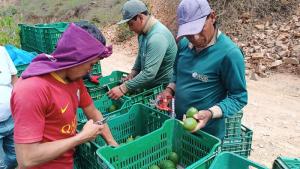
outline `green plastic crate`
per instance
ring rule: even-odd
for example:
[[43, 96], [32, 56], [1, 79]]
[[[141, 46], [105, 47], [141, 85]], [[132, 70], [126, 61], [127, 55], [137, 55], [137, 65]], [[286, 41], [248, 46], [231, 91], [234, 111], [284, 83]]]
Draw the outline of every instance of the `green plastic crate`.
[[[106, 93], [114, 87], [118, 86], [119, 84], [119, 82], [115, 82], [104, 85], [103, 86], [99, 84], [95, 84], [91, 82], [85, 82], [85, 85], [90, 95], [93, 100], [99, 100], [102, 96], [106, 95]], [[121, 97], [124, 98], [129, 99], [129, 97], [125, 96]]]
[[113, 71], [110, 75], [102, 77], [99, 81], [99, 82], [101, 86], [116, 82], [120, 82], [122, 78], [125, 78], [128, 74], [128, 73], [120, 71]]
[[[123, 76], [121, 76], [126, 74], [126, 73], [118, 71], [115, 71], [111, 73], [111, 75], [103, 77], [101, 77], [102, 75], [101, 64], [99, 63], [100, 64], [96, 64], [93, 66], [92, 73], [90, 74], [100, 76], [99, 80], [99, 84], [96, 84], [86, 79], [84, 82], [86, 87], [87, 87], [89, 92], [90, 92], [90, 95], [93, 95], [92, 99], [99, 99], [103, 93], [97, 93], [99, 92], [96, 90], [102, 89], [100, 88], [108, 86], [109, 83], [111, 88], [112, 88], [120, 84], [120, 81]], [[100, 96], [98, 95], [100, 94]]]
[[147, 105], [165, 114], [168, 114], [164, 111], [162, 111], [158, 109], [153, 105], [152, 105], [151, 101], [156, 99], [157, 95], [163, 91], [163, 86], [161, 85], [156, 87], [155, 87], [151, 89], [145, 90], [142, 92], [135, 95], [127, 96], [123, 96], [124, 98], [128, 98], [128, 100], [124, 105], [123, 107], [129, 107], [135, 104], [140, 103]]
[[[113, 113], [109, 111], [109, 108], [113, 105], [117, 106], [116, 107], [116, 110], [118, 110], [125, 107], [122, 106], [127, 102], [127, 100], [126, 98], [122, 98], [118, 100], [114, 100], [110, 98], [106, 95], [103, 95], [99, 100], [95, 100], [94, 103], [95, 107], [103, 114], [101, 115], [105, 116], [110, 114]], [[85, 123], [87, 120], [86, 116], [84, 114], [82, 109], [80, 107], [77, 111], [77, 121], [80, 123]], [[125, 106], [128, 107], [129, 109], [129, 106]]]
[[240, 135], [242, 131], [241, 128], [241, 121], [243, 114], [243, 113], [244, 112], [240, 111], [235, 114], [235, 115], [231, 117], [225, 118], [225, 138], [235, 137], [236, 135]]
[[90, 82], [86, 83], [85, 81], [85, 85], [86, 87], [88, 92], [93, 100], [97, 100], [101, 99], [102, 96], [106, 95], [106, 93], [110, 90], [107, 85], [103, 86], [98, 85], [100, 84], [95, 84]]
[[74, 159], [74, 164], [73, 169], [82, 169], [81, 164], [83, 162], [79, 161], [79, 158], [75, 156]]
[[[128, 73], [123, 72], [119, 71], [113, 71], [110, 75], [99, 78], [99, 84], [96, 84], [89, 81], [85, 81], [85, 85], [88, 87], [101, 86], [107, 86], [109, 84], [116, 84], [113, 86], [111, 85], [111, 87], [117, 86], [119, 84], [121, 84], [121, 80], [122, 78], [127, 76]], [[92, 73], [94, 75], [102, 76], [101, 67], [101, 66], [99, 63], [100, 67], [95, 67], [94, 65]], [[99, 72], [101, 73], [96, 73]]]
[[153, 100], [155, 100], [157, 95], [163, 91], [163, 85], [160, 85], [151, 89], [145, 90], [142, 92], [138, 94], [132, 96], [128, 96], [130, 97], [130, 101], [128, 103], [132, 105], [136, 103], [142, 103], [148, 105], [150, 105], [150, 101]]
[[[120, 144], [126, 142], [127, 138], [131, 136], [140, 136], [142, 137], [132, 142], [136, 142], [147, 134], [161, 127], [166, 120], [170, 118], [156, 110], [141, 104], [136, 104], [126, 113], [119, 115], [113, 114], [113, 118], [108, 121], [108, 124], [112, 134], [116, 141]], [[89, 142], [78, 146], [78, 150], [76, 154], [80, 159], [80, 161], [85, 161], [84, 168], [95, 169], [100, 169], [101, 167], [97, 160], [96, 150], [101, 147], [105, 146], [106, 144], [102, 137], [98, 136], [95, 141]], [[83, 123], [78, 126], [79, 131], [83, 128]], [[127, 144], [124, 144], [119, 146], [122, 147]]]
[[56, 46], [57, 42], [61, 35], [68, 26], [70, 24], [66, 22], [56, 22], [58, 23], [44, 24], [29, 25], [25, 24], [19, 24], [20, 30], [20, 40], [22, 49], [29, 51], [34, 51], [40, 53], [45, 53], [49, 54], [53, 52]]
[[100, 60], [98, 63], [94, 64], [91, 71], [91, 75], [93, 75], [102, 76], [102, 72]]
[[282, 157], [279, 157], [274, 161], [272, 169], [300, 169], [300, 158], [294, 158], [286, 157], [280, 156]]
[[220, 140], [204, 132], [200, 131], [194, 134], [184, 130], [179, 121], [174, 119], [168, 119], [161, 128], [130, 143], [116, 148], [108, 147], [97, 149], [98, 161], [102, 168], [131, 169], [147, 169], [151, 166], [158, 163], [163, 160], [167, 159], [168, 154], [173, 151], [177, 153], [180, 158], [179, 165], [187, 169], [194, 168], [192, 164], [196, 162], [202, 167], [199, 168], [208, 168], [212, 160], [207, 161], [206, 159], [210, 157], [219, 150]]
[[16, 66], [17, 72], [18, 70], [17, 76], [20, 77], [22, 73], [27, 67], [29, 64], [22, 64], [24, 65], [20, 65]]
[[211, 165], [209, 169], [250, 169], [251, 166], [251, 169], [267, 169], [267, 167], [265, 167], [259, 164], [253, 162], [243, 157], [237, 155], [233, 153], [227, 152], [223, 152], [219, 154], [218, 154], [215, 159]]
[[241, 127], [241, 131], [242, 131], [240, 135], [233, 136], [229, 138], [225, 138], [223, 141], [222, 146], [222, 151], [232, 152], [247, 158], [250, 154], [251, 150], [252, 142], [253, 131], [245, 126], [243, 124]]

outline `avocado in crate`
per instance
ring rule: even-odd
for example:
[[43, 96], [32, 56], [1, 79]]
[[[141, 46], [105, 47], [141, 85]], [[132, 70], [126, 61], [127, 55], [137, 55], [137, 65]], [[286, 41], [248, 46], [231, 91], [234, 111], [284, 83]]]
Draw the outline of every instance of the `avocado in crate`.
[[208, 169], [208, 168], [212, 162], [213, 158], [211, 158], [214, 154], [218, 153], [221, 140], [202, 131], [193, 134], [183, 129], [182, 124], [178, 120], [172, 119], [168, 119], [162, 127], [134, 141], [115, 148], [109, 147], [104, 147], [97, 150], [98, 161], [101, 167], [98, 168], [125, 169], [147, 169], [155, 165], [159, 165], [163, 161], [167, 160], [171, 152], [175, 152], [179, 157], [178, 167], [182, 167], [188, 169], [198, 168], [203, 169]]
[[209, 169], [269, 169], [266, 167], [251, 161], [245, 158], [233, 153], [227, 152], [223, 152], [219, 154], [215, 157], [215, 158]]
[[[95, 107], [101, 112], [103, 116], [106, 116], [113, 112], [122, 108], [123, 108], [123, 106], [127, 101], [127, 99], [126, 98], [122, 98], [118, 100], [114, 100], [110, 98], [105, 94], [99, 100], [95, 100], [94, 103]], [[82, 109], [80, 107], [77, 111], [77, 121], [80, 123], [85, 123], [87, 120], [86, 116], [84, 114]], [[127, 107], [129, 107], [128, 105]]]
[[286, 157], [281, 156], [279, 157], [274, 161], [272, 169], [300, 169], [300, 158], [296, 158]]
[[[114, 112], [110, 115], [112, 117], [107, 123], [115, 140], [120, 144], [126, 142], [129, 137], [134, 136], [139, 136], [139, 138], [127, 144], [133, 143], [141, 139], [146, 135], [154, 131], [162, 126], [163, 124], [169, 117], [163, 114], [158, 111], [147, 106], [142, 104], [134, 104], [130, 109], [126, 109]], [[87, 165], [87, 168], [93, 169], [97, 169], [101, 168], [97, 160], [96, 150], [106, 145], [104, 140], [100, 135], [94, 141], [85, 143], [77, 147], [77, 155], [81, 160], [79, 161], [85, 161]], [[83, 124], [78, 124], [78, 131], [82, 130]], [[123, 112], [125, 111], [127, 110], [127, 113]], [[119, 146], [127, 145], [123, 144]]]
[[222, 145], [222, 151], [232, 152], [247, 158], [250, 155], [252, 143], [253, 131], [245, 126], [243, 124], [241, 127], [241, 134], [232, 135], [230, 138], [224, 138]]

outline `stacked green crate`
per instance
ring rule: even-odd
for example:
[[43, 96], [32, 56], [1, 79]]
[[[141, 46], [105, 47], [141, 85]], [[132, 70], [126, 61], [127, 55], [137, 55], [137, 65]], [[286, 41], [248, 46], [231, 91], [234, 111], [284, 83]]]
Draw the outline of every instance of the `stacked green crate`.
[[[111, 75], [106, 76], [102, 77], [101, 67], [100, 63], [94, 65], [92, 70], [91, 74], [94, 75], [100, 76], [99, 80], [99, 84], [96, 84], [87, 80], [84, 82], [87, 89], [93, 100], [97, 100], [101, 98], [108, 90], [120, 84], [120, 82], [121, 78], [128, 74], [127, 73], [119, 71], [115, 71], [111, 73]], [[107, 87], [109, 86], [110, 88]]]
[[300, 158], [296, 158], [284, 157], [279, 157], [274, 161], [272, 169], [300, 169]]
[[241, 133], [230, 137], [224, 138], [222, 145], [222, 151], [232, 152], [247, 158], [250, 155], [252, 143], [252, 139], [253, 133], [250, 129], [243, 125], [241, 127]]
[[[110, 99], [105, 93], [99, 100], [95, 100], [94, 103], [95, 107], [101, 112], [103, 116], [106, 116], [117, 110], [122, 109], [120, 108], [125, 108], [124, 104], [129, 100], [125, 98], [118, 99], [120, 100], [116, 100]], [[86, 116], [84, 114], [82, 109], [80, 107], [77, 111], [77, 121], [81, 123], [85, 123], [87, 120]], [[130, 106], [125, 106], [128, 107]]]
[[198, 168], [208, 169], [213, 160], [212, 156], [219, 152], [220, 140], [204, 132], [200, 131], [193, 134], [183, 129], [182, 124], [178, 120], [168, 119], [161, 128], [127, 144], [115, 148], [109, 147], [101, 148], [97, 150], [98, 162], [100, 164], [99, 168], [123, 169], [127, 168], [134, 169], [147, 169], [151, 166], [159, 163], [163, 160], [166, 160], [171, 151], [177, 153], [179, 157], [179, 165], [182, 167], [187, 169]]
[[99, 81], [100, 85], [102, 86], [112, 83], [117, 82], [121, 82], [121, 79], [126, 77], [128, 74], [128, 73], [120, 71], [113, 71], [110, 75], [102, 77]]
[[92, 69], [90, 74], [93, 75], [102, 76], [102, 72], [100, 60], [99, 62], [93, 65]]
[[225, 118], [225, 135], [224, 139], [222, 143], [222, 151], [225, 151], [232, 152], [247, 158], [250, 155], [252, 143], [252, 138], [253, 134], [252, 130], [243, 125], [242, 126], [241, 119], [242, 121], [243, 112], [241, 111], [235, 114], [235, 115], [231, 117]]
[[218, 154], [215, 159], [211, 165], [209, 169], [248, 169], [252, 168], [259, 169], [267, 169], [267, 167], [261, 165], [251, 161], [245, 158], [240, 156], [233, 153], [225, 152], [221, 152], [223, 153]]
[[234, 115], [231, 117], [229, 117], [225, 118], [225, 138], [236, 137], [236, 136], [241, 134], [242, 130], [241, 129], [241, 121], [243, 114], [243, 113], [244, 112], [240, 111], [238, 112]]
[[[163, 122], [170, 118], [156, 110], [141, 104], [137, 104], [132, 106], [130, 110], [126, 109], [115, 112], [110, 114], [111, 118], [108, 122], [109, 127], [115, 140], [120, 144], [120, 148], [126, 145], [125, 143], [128, 138], [132, 136], [133, 137], [139, 136], [141, 137], [132, 142], [136, 142], [140, 139], [145, 135], [154, 131], [162, 126]], [[95, 141], [86, 143], [81, 145], [77, 147], [77, 151], [76, 155], [79, 159], [79, 161], [84, 161], [83, 168], [96, 169], [101, 168], [98, 163], [97, 159], [96, 150], [101, 147], [105, 146], [106, 144], [104, 140], [101, 136], [98, 136]], [[83, 128], [83, 123], [78, 126], [79, 131]]]
[[58, 23], [42, 24], [31, 25], [25, 24], [19, 24], [20, 30], [20, 38], [22, 50], [23, 49], [27, 51], [32, 51], [40, 53], [45, 53], [49, 54], [53, 52], [56, 47], [57, 42], [59, 39], [61, 35], [65, 30], [68, 27], [69, 23], [63, 22], [56, 22]]

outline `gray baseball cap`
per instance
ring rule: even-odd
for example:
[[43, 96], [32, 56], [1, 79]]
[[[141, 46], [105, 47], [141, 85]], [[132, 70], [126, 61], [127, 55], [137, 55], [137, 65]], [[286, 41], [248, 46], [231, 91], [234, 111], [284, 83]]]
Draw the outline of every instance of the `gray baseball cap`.
[[148, 10], [146, 6], [142, 1], [138, 0], [128, 0], [123, 6], [122, 10], [123, 20], [120, 21], [116, 24], [122, 24], [127, 22], [133, 18], [137, 15]]
[[207, 17], [211, 12], [212, 11], [207, 0], [182, 0], [178, 7], [177, 12], [177, 22], [179, 26], [178, 29], [177, 38], [187, 35], [193, 35], [198, 33], [202, 31], [204, 25]]

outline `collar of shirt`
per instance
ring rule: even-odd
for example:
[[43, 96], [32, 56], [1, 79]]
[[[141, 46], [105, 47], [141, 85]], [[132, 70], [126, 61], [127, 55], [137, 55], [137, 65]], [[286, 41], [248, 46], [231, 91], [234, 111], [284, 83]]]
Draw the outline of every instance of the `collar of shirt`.
[[50, 75], [55, 79], [60, 82], [64, 84], [67, 84], [67, 82], [62, 79], [56, 72], [51, 72]]
[[149, 16], [148, 20], [147, 20], [145, 25], [143, 29], [143, 33], [146, 34], [147, 34], [149, 30], [150, 30], [155, 23], [157, 23], [157, 19], [150, 15]]
[[208, 45], [203, 48], [198, 48], [194, 47], [194, 46], [190, 41], [189, 44], [189, 48], [191, 49], [195, 48], [196, 52], [198, 52], [198, 53], [207, 48], [215, 44], [217, 39], [221, 33], [221, 30], [220, 32], [217, 28], [212, 39], [208, 44]]

